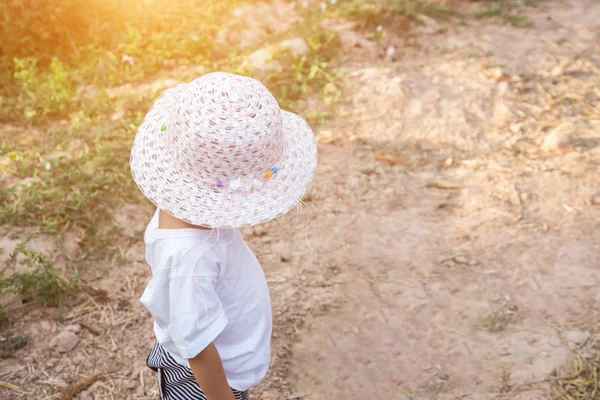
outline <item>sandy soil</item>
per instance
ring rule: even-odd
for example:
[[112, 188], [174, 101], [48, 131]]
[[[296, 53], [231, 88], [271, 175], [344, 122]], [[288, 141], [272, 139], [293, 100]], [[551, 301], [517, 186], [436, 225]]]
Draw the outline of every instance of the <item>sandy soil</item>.
[[[353, 30], [360, 40], [345, 41], [347, 56], [340, 66], [348, 75], [347, 99], [341, 107], [343, 116], [317, 129], [320, 157], [318, 172], [306, 199], [305, 217], [310, 217], [309, 237], [314, 253], [306, 245], [302, 228], [292, 233], [294, 216], [243, 231], [266, 271], [274, 307], [273, 366], [266, 380], [253, 391], [253, 399], [548, 399], [554, 372], [567, 370], [576, 350], [587, 351], [599, 332], [600, 276], [600, 185], [596, 179], [600, 162], [600, 58], [598, 1], [542, 1], [526, 11], [535, 26], [518, 30], [505, 23], [474, 20], [438, 22], [426, 18], [404, 35], [389, 34], [382, 42], [371, 42]], [[34, 310], [14, 327], [33, 339], [14, 359], [0, 360], [0, 379], [20, 387], [21, 393], [0, 387], [1, 399], [58, 399], [58, 390], [104, 366], [110, 371], [75, 398], [82, 399], [157, 399], [155, 375], [145, 367], [145, 357], [153, 341], [150, 317], [137, 300], [150, 276], [139, 241], [133, 247], [124, 242], [121, 253], [132, 262], [126, 266], [106, 265], [108, 272], [90, 280], [93, 286], [108, 291], [108, 302], [91, 298], [65, 313], [60, 324], [55, 310]], [[152, 208], [127, 205], [114, 218], [134, 239], [152, 214]], [[63, 354], [56, 337], [67, 337]]]

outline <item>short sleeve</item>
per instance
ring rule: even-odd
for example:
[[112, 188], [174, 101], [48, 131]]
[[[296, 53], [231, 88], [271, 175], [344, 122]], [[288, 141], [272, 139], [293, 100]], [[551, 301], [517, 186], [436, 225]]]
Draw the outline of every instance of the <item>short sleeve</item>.
[[[141, 301], [151, 313], [160, 328], [167, 331], [180, 356], [186, 359], [193, 358], [208, 346], [224, 329], [228, 322], [224, 312], [222, 304], [215, 291], [217, 277], [193, 276], [170, 276], [160, 273], [153, 277], [142, 297]], [[157, 278], [156, 282], [151, 281]]]

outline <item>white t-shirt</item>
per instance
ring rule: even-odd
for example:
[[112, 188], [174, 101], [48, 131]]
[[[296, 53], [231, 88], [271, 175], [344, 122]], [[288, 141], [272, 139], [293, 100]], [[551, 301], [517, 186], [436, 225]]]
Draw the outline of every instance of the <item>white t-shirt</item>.
[[154, 330], [157, 340], [181, 365], [189, 366], [187, 359], [195, 357], [213, 341], [221, 357], [228, 382], [233, 389], [243, 391], [258, 383], [266, 374], [270, 361], [270, 344], [272, 328], [271, 304], [266, 279], [258, 261], [237, 230], [230, 229], [210, 230], [192, 229], [158, 229], [158, 210], [145, 231], [146, 259], [152, 270], [153, 275], [140, 300], [154, 317]]

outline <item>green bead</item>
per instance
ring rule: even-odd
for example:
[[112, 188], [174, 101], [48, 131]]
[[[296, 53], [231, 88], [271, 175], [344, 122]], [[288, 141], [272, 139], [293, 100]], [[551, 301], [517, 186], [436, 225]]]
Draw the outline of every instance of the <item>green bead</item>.
[[160, 131], [164, 131], [163, 132], [167, 130], [167, 129], [166, 125], [163, 124], [160, 129], [162, 130]]

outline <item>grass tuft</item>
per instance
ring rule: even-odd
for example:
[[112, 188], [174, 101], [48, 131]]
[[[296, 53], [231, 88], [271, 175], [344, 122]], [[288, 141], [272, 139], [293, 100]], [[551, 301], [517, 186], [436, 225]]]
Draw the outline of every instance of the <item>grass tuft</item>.
[[0, 358], [7, 358], [12, 356], [15, 351], [25, 346], [28, 342], [30, 338], [19, 336], [14, 336], [10, 332], [0, 337]]
[[514, 319], [518, 310], [517, 306], [511, 305], [506, 301], [502, 306], [483, 315], [480, 319], [478, 326], [483, 329], [490, 332], [499, 332], [504, 330]]
[[8, 288], [13, 290], [21, 296], [24, 302], [35, 302], [43, 306], [56, 307], [61, 307], [69, 297], [78, 293], [78, 288], [75, 276], [68, 280], [60, 277], [56, 272], [46, 256], [41, 253], [28, 248], [23, 244], [19, 244], [15, 251], [22, 254], [25, 258], [20, 262], [31, 269], [27, 272], [20, 272], [16, 273], [8, 279]]
[[595, 400], [600, 398], [600, 353], [596, 347], [594, 354], [586, 356], [579, 353], [571, 366], [571, 370], [567, 375], [555, 380], [555, 384], [551, 387], [554, 400], [562, 400], [566, 399], [573, 400]]

